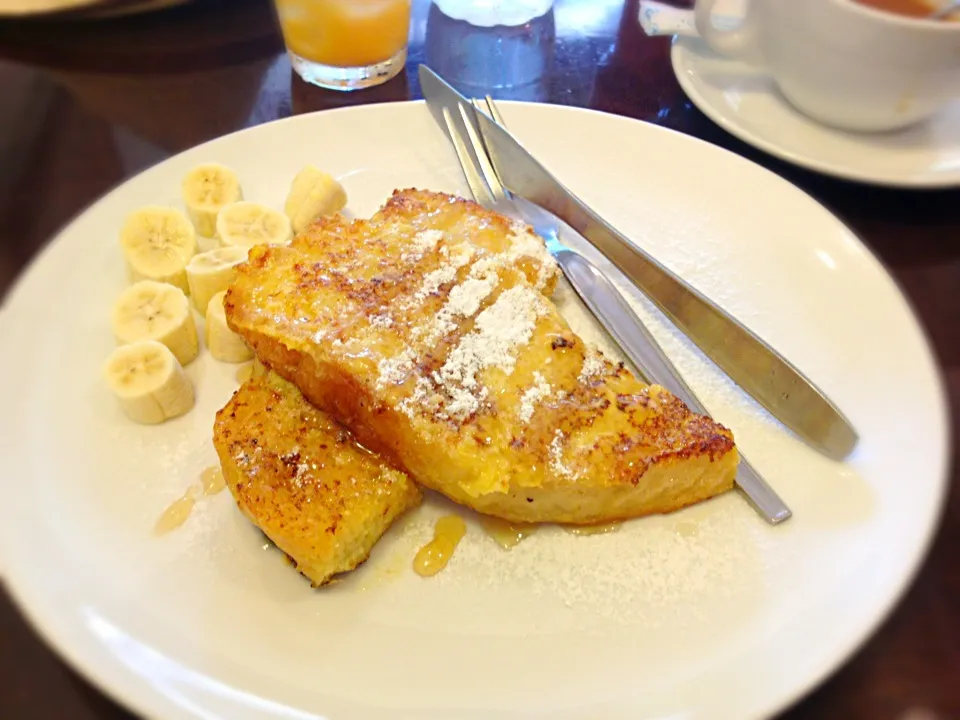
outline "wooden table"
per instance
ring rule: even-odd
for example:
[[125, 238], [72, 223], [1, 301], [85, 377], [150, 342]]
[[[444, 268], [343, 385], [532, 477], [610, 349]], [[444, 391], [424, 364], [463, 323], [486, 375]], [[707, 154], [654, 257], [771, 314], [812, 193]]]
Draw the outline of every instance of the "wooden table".
[[[351, 95], [322, 91], [293, 78], [267, 0], [204, 0], [196, 4], [147, 16], [92, 23], [0, 23], [0, 269], [0, 294], [56, 230], [104, 192], [142, 168], [180, 150], [236, 129], [297, 113], [349, 104], [389, 101], [420, 97], [413, 66], [426, 58], [436, 67], [444, 49], [429, 45], [429, 25], [442, 21], [427, 0], [415, 1], [409, 70], [380, 88]], [[637, 26], [637, 0], [558, 0], [552, 24], [535, 29], [556, 37], [540, 77], [494, 94], [590, 107], [634, 117], [695, 135], [761, 163], [814, 195], [854, 228], [887, 265], [913, 303], [934, 344], [946, 376], [954, 415], [960, 406], [960, 190], [922, 193], [877, 189], [813, 175], [770, 158], [726, 134], [693, 108], [681, 91], [670, 69], [667, 38], [647, 39]], [[847, 720], [853, 718], [915, 720], [960, 718], [960, 500], [957, 468], [952, 469], [953, 488], [932, 551], [910, 591], [876, 636], [837, 674], [783, 717]], [[124, 718], [129, 716], [62, 664], [27, 626], [5, 595], [0, 598], [0, 718]], [[897, 389], [891, 388], [892, 412]]]

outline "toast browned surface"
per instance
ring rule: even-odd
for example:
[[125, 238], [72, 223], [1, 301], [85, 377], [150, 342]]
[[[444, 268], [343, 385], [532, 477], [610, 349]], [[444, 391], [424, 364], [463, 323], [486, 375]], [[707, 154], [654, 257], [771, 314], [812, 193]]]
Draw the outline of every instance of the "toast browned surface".
[[[466, 240], [473, 245], [499, 256], [506, 263], [516, 268], [546, 297], [552, 296], [561, 272], [556, 262], [546, 249], [543, 240], [527, 225], [512, 220], [499, 213], [484, 208], [475, 202], [448, 194], [414, 189], [396, 190], [382, 208], [367, 221], [365, 232], [390, 237], [398, 233], [416, 236], [422, 232], [432, 234], [439, 231]], [[413, 250], [408, 247], [403, 250], [409, 255]]]
[[254, 247], [224, 301], [229, 325], [246, 339], [265, 363], [296, 384], [312, 403], [331, 414], [363, 443], [424, 484], [471, 508], [514, 521], [582, 523], [604, 522], [677, 509], [732, 488], [738, 459], [731, 432], [711, 420], [693, 413], [663, 388], [646, 386], [626, 370], [585, 347], [546, 298], [557, 270], [536, 256], [538, 249], [515, 240], [523, 228], [470, 202], [432, 193], [404, 190], [370, 220], [324, 219], [296, 238], [291, 246]]
[[356, 443], [350, 433], [324, 413], [313, 407], [294, 386], [271, 372], [246, 381], [217, 415], [214, 430], [214, 443], [227, 485], [242, 512], [293, 560], [298, 570], [318, 586], [328, 582], [334, 575], [354, 569], [367, 558], [375, 543], [399, 516], [422, 501], [419, 487], [405, 474], [394, 469]]

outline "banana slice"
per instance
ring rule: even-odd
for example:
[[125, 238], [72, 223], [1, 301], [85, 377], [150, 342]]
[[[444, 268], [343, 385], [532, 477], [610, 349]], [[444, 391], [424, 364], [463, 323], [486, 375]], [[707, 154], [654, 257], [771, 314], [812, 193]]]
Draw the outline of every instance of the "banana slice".
[[312, 166], [307, 165], [297, 174], [292, 183], [285, 205], [284, 211], [291, 221], [294, 233], [301, 232], [319, 217], [336, 213], [343, 209], [347, 202], [346, 193], [342, 185], [329, 175]]
[[226, 290], [236, 277], [236, 266], [245, 261], [248, 253], [244, 247], [224, 247], [195, 255], [187, 265], [186, 272], [192, 301], [199, 312], [205, 313], [211, 298], [217, 293]]
[[247, 249], [258, 244], [288, 244], [293, 238], [290, 220], [282, 213], [254, 202], [242, 201], [225, 206], [219, 213], [216, 223], [216, 231], [222, 247], [240, 247]]
[[208, 305], [206, 313], [206, 343], [211, 355], [218, 360], [231, 363], [239, 363], [248, 361], [253, 357], [253, 353], [243, 339], [236, 333], [231, 330], [227, 324], [223, 303], [225, 292], [219, 292], [212, 297]]
[[184, 214], [174, 208], [155, 206], [147, 206], [139, 209], [128, 215], [120, 231], [120, 243], [133, 280], [148, 279], [172, 284], [186, 291], [187, 287], [185, 268], [188, 261], [197, 251], [196, 231]]
[[184, 370], [171, 351], [162, 343], [151, 340], [144, 340], [116, 348], [106, 361], [103, 371], [105, 379], [110, 389], [119, 400], [123, 412], [134, 422], [145, 424], [156, 424], [184, 414], [194, 406], [194, 389]]
[[206, 237], [213, 237], [216, 231], [216, 222], [218, 213], [224, 206], [242, 199], [242, 193], [238, 177], [233, 170], [217, 163], [206, 163], [193, 167], [182, 180], [182, 195], [189, 215], [198, 233]]
[[145, 340], [158, 341], [169, 349], [181, 365], [186, 365], [196, 357], [199, 350], [196, 326], [185, 294], [176, 286], [147, 280], [130, 285], [119, 297], [114, 305], [112, 315], [112, 326], [117, 342], [122, 345]]

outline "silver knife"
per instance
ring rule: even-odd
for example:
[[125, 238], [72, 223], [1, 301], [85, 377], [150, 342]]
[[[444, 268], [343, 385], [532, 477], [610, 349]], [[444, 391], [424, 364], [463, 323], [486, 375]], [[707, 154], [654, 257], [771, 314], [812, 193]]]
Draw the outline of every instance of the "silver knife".
[[422, 90], [430, 109], [441, 128], [445, 128], [443, 108], [457, 112], [462, 103], [479, 128], [500, 181], [513, 193], [553, 213], [582, 235], [622, 272], [688, 337], [732, 379], [785, 425], [811, 445], [831, 457], [841, 459], [855, 447], [859, 438], [847, 418], [809, 379], [756, 335], [625, 237], [563, 186], [504, 129], [484, 114], [476, 112], [469, 101], [458, 93], [429, 68], [421, 64], [419, 73]]
[[[475, 197], [488, 207], [531, 225], [543, 239], [548, 250], [558, 263], [567, 279], [586, 306], [632, 363], [638, 375], [648, 382], [664, 386], [696, 413], [710, 415], [662, 350], [647, 328], [615, 286], [590, 260], [562, 243], [565, 238], [576, 234], [574, 230], [545, 210], [502, 189], [475, 128], [461, 107], [460, 117], [469, 140], [469, 148], [452, 117], [448, 117], [448, 135], [460, 160], [462, 169]], [[777, 525], [792, 516], [790, 509], [741, 453], [735, 479], [737, 484], [760, 515], [770, 524]], [[488, 96], [487, 105], [490, 115], [499, 124], [503, 125], [495, 106]], [[491, 197], [487, 203], [480, 199], [484, 186]], [[483, 112], [475, 100], [473, 106]], [[477, 159], [479, 167], [473, 163], [473, 156]]]

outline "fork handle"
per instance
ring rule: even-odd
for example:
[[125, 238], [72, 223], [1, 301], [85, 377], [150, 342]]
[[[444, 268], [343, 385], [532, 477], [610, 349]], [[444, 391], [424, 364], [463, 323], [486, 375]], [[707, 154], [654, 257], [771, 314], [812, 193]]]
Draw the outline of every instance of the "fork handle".
[[[709, 414], [635, 312], [612, 282], [589, 260], [573, 250], [561, 249], [552, 253], [574, 289], [600, 323], [615, 340], [639, 372], [649, 381], [662, 385], [694, 411], [703, 415]], [[741, 454], [741, 461], [737, 476], [737, 483], [755, 507], [770, 524], [779, 524], [793, 514], [782, 500]]]

